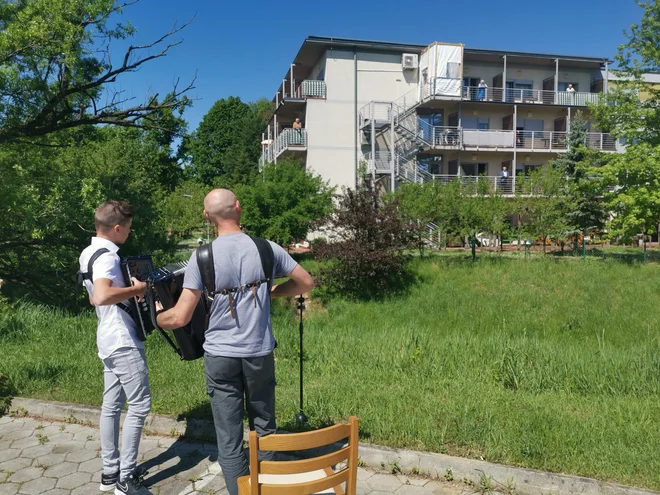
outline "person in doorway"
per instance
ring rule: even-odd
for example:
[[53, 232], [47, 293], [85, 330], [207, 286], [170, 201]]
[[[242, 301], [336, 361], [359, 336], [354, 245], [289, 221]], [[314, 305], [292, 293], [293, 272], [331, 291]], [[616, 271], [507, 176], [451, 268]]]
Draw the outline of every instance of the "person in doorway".
[[[211, 306], [208, 328], [205, 333], [204, 356], [207, 390], [211, 404], [218, 446], [218, 458], [230, 495], [238, 495], [237, 478], [249, 474], [249, 464], [243, 448], [243, 429], [244, 407], [247, 411], [250, 428], [256, 430], [259, 437], [275, 433], [275, 368], [273, 352], [275, 345], [270, 316], [270, 300], [274, 297], [294, 296], [310, 291], [314, 286], [313, 278], [278, 245], [268, 240], [273, 255], [272, 273], [265, 273], [256, 242], [241, 230], [241, 205], [233, 192], [225, 189], [214, 189], [204, 199], [204, 217], [217, 227], [218, 236], [212, 243], [216, 289]], [[194, 252], [186, 268], [182, 293], [176, 305], [167, 311], [158, 310], [157, 323], [163, 329], [181, 328], [189, 322], [204, 288], [202, 277]], [[287, 281], [268, 289], [273, 279], [287, 276]], [[264, 460], [273, 460], [273, 453], [262, 452]]]
[[[125, 285], [118, 254], [118, 244], [123, 244], [130, 235], [134, 208], [124, 201], [106, 201], [95, 210], [96, 236], [91, 239], [91, 244], [82, 251], [79, 259], [81, 280], [89, 295], [89, 302], [95, 306], [98, 319], [96, 338], [98, 354], [104, 366], [104, 388], [100, 424], [102, 470], [100, 490], [104, 492], [114, 491], [115, 495], [141, 495], [150, 493], [142, 484], [143, 472], [136, 467], [140, 439], [143, 426], [151, 407], [151, 395], [144, 347], [138, 336], [138, 330], [125, 302], [132, 297], [142, 297], [146, 290], [146, 284], [134, 278], [132, 287]], [[125, 402], [128, 402], [128, 409], [122, 430], [121, 457], [119, 450], [120, 418]]]

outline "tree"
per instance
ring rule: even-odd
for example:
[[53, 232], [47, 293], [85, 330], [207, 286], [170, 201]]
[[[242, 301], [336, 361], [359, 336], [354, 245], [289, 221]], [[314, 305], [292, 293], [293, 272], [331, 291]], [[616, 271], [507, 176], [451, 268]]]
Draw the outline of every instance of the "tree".
[[388, 194], [385, 199], [390, 202], [395, 202], [401, 215], [409, 222], [416, 238], [420, 254], [423, 255], [424, 239], [427, 225], [432, 223], [435, 224], [439, 221], [439, 208], [441, 204], [442, 190], [442, 184], [438, 182], [413, 183], [408, 183], [404, 184], [393, 193]]
[[192, 88], [192, 83], [181, 89], [177, 83], [172, 92], [161, 100], [158, 95], [149, 96], [143, 103], [136, 103], [121, 92], [112, 90], [111, 85], [124, 73], [136, 71], [150, 61], [166, 56], [169, 50], [182, 42], [169, 40], [185, 26], [174, 28], [154, 42], [139, 46], [130, 46], [125, 53], [120, 64], [114, 65], [110, 57], [110, 45], [113, 40], [129, 38], [135, 31], [131, 25], [119, 23], [110, 26], [109, 19], [128, 5], [109, 0], [0, 0], [0, 61], [2, 68], [0, 75], [0, 143], [33, 140], [55, 132], [92, 124], [106, 124], [130, 127], [164, 129], [160, 122], [164, 109], [175, 108], [188, 99], [183, 94]]
[[13, 144], [0, 147], [0, 208], [3, 212], [3, 219], [0, 223], [0, 277], [7, 282], [2, 292], [10, 296], [27, 295], [45, 302], [65, 305], [75, 303], [73, 275], [77, 269], [78, 255], [94, 233], [93, 212], [100, 203], [110, 198], [130, 201], [137, 209], [131, 236], [121, 252], [126, 255], [145, 253], [157, 254], [172, 248], [166, 237], [160, 209], [161, 199], [168, 189], [159, 182], [160, 161], [141, 129], [107, 128], [90, 129], [84, 146], [62, 146], [76, 141], [70, 130], [68, 142], [60, 132], [57, 140], [48, 137], [55, 146], [34, 146], [26, 144]]
[[567, 224], [570, 230], [581, 232], [584, 237], [594, 231], [599, 231], [603, 229], [607, 214], [603, 200], [603, 190], [598, 169], [603, 160], [603, 154], [587, 148], [587, 122], [579, 111], [571, 121], [569, 130], [567, 134], [567, 151], [551, 163], [553, 167], [561, 171], [567, 178], [567, 193], [570, 197], [569, 204], [573, 206], [567, 213]]
[[250, 104], [242, 102], [237, 96], [224, 99], [218, 100], [204, 117], [197, 130], [184, 141], [184, 151], [189, 157], [190, 165], [186, 168], [189, 176], [208, 185], [216, 184], [219, 177], [223, 186], [249, 183], [258, 172], [258, 164], [261, 151], [260, 138], [262, 130], [272, 114], [271, 103], [264, 99]]
[[270, 239], [284, 246], [295, 240], [304, 240], [313, 224], [320, 219], [328, 216], [332, 209], [332, 199], [334, 192], [320, 177], [306, 171], [298, 162], [283, 160], [276, 165], [264, 167], [263, 175], [250, 184], [237, 187], [236, 192], [243, 209], [242, 222], [250, 234]]
[[625, 154], [613, 156], [609, 162], [601, 168], [605, 185], [609, 187], [605, 197], [608, 208], [613, 214], [608, 226], [611, 236], [620, 236], [626, 239], [630, 239], [639, 234], [649, 235], [657, 231], [660, 220], [660, 147], [644, 143], [628, 147]]
[[193, 230], [203, 228], [207, 222], [203, 215], [203, 211], [204, 207], [203, 202], [206, 195], [209, 191], [208, 187], [196, 181], [189, 180], [183, 182], [171, 193], [165, 196], [162, 208], [162, 221], [167, 231], [176, 234], [180, 233], [185, 236], [189, 236]]
[[495, 190], [488, 180], [478, 180], [474, 182], [457, 183], [457, 187], [450, 183], [450, 187], [458, 188], [456, 208], [457, 212], [456, 232], [463, 238], [467, 238], [471, 247], [472, 259], [476, 260], [477, 235], [481, 232], [495, 233], [499, 238], [505, 229], [505, 220], [507, 208], [506, 200], [502, 196], [499, 190]]
[[568, 193], [567, 181], [563, 171], [546, 164], [531, 173], [528, 180], [523, 182], [523, 189], [517, 199], [518, 212], [525, 220], [520, 227], [524, 233], [534, 238], [540, 238], [543, 243], [543, 250], [546, 251], [546, 244], [549, 239], [564, 240], [573, 229], [568, 222], [568, 212], [575, 208], [571, 201], [571, 197]]
[[628, 142], [645, 142], [655, 145], [660, 145], [660, 88], [644, 82], [644, 73], [660, 73], [660, 4], [657, 0], [635, 1], [643, 9], [641, 23], [632, 25], [626, 36], [628, 41], [620, 46], [616, 59], [619, 68], [615, 73], [618, 77], [615, 83], [610, 85], [609, 94], [597, 105], [591, 108], [601, 125], [617, 138], [622, 137]]
[[326, 291], [346, 297], [362, 299], [379, 298], [404, 287], [411, 277], [408, 268], [408, 258], [405, 254], [404, 250], [414, 246], [415, 238], [414, 234], [410, 229], [410, 223], [399, 213], [397, 202], [383, 202], [372, 186], [366, 184], [356, 190], [346, 189], [338, 199], [338, 203], [330, 217], [326, 221], [323, 229], [328, 237], [328, 243], [318, 245], [315, 250], [319, 259], [327, 261], [329, 265], [321, 270], [322, 281]]

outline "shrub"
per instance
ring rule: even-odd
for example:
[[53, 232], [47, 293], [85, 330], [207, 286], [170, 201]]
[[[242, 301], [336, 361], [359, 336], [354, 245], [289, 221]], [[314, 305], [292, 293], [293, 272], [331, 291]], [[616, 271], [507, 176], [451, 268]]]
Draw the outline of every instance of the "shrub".
[[396, 201], [382, 203], [377, 193], [367, 185], [357, 190], [345, 190], [344, 195], [339, 198], [336, 208], [324, 226], [329, 242], [315, 245], [314, 251], [318, 259], [329, 263], [320, 271], [320, 281], [326, 293], [361, 299], [381, 298], [391, 292], [403, 289], [412, 279], [408, 266], [409, 258], [403, 251], [414, 246], [415, 237], [412, 225], [401, 217]]

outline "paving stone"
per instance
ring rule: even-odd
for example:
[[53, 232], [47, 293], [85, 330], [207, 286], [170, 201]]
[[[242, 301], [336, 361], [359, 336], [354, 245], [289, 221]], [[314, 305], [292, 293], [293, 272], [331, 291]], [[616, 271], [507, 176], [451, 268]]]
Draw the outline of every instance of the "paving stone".
[[3, 436], [10, 432], [18, 430], [23, 430], [24, 424], [25, 426], [25, 421], [23, 420], [15, 420], [5, 425], [4, 424], [2, 429], [3, 431]]
[[[74, 435], [71, 433], [61, 432], [58, 433], [46, 435], [52, 444], [59, 444], [72, 441]], [[80, 444], [81, 449], [84, 445]]]
[[20, 456], [21, 451], [20, 449], [16, 449], [10, 448], [11, 449], [0, 450], [0, 462], [4, 462], [10, 460], [11, 460]]
[[41, 477], [43, 478], [38, 478], [23, 484], [19, 490], [19, 493], [27, 495], [37, 495], [42, 493], [51, 489], [55, 486], [56, 480], [51, 478], [45, 478]]
[[91, 481], [97, 483], [97, 484], [100, 483], [103, 471], [104, 470], [100, 470], [92, 474], [92, 476]]
[[69, 443], [64, 443], [54, 446], [53, 453], [60, 454], [64, 454], [74, 452], [80, 450], [84, 446], [78, 442], [67, 442]]
[[73, 452], [66, 454], [61, 454], [66, 456], [66, 460], [70, 462], [83, 462], [97, 457], [96, 452], [90, 450], [84, 449], [78, 450], [80, 451]]
[[11, 422], [13, 418], [12, 418], [9, 416], [0, 416], [0, 425], [3, 425]]
[[4, 441], [11, 440], [17, 440], [31, 436], [34, 431], [26, 429], [24, 430], [19, 430], [11, 431], [1, 436]]
[[361, 468], [358, 467], [357, 472], [357, 480], [367, 480], [375, 474], [373, 471], [367, 469]]
[[78, 432], [76, 432], [73, 436], [73, 441], [79, 441], [86, 442], [90, 441], [89, 438], [93, 440], [99, 441], [100, 436], [99, 436], [98, 432], [91, 431], [87, 430], [84, 431]]
[[71, 492], [71, 495], [97, 495], [99, 492], [99, 482], [90, 482], [78, 487]]
[[377, 490], [373, 490], [375, 491], [367, 492], [370, 495], [390, 495], [395, 492], [391, 491], [387, 491]]
[[376, 473], [371, 477], [367, 480], [367, 484], [373, 488], [371, 489], [378, 490], [388, 491], [392, 492], [402, 486], [402, 482], [393, 476], [379, 473]]
[[13, 442], [10, 440], [5, 440], [7, 441], [2, 440], [1, 442], [0, 440], [0, 451], [2, 451], [10, 448], [10, 444]]
[[11, 447], [13, 449], [18, 449], [22, 450], [31, 447], [41, 445], [39, 441], [36, 437], [26, 437], [28, 438], [23, 438], [12, 442]]
[[[60, 428], [61, 424], [51, 424], [47, 426], [43, 425], [44, 427], [40, 429], [37, 429], [37, 432], [49, 436], [57, 434], [61, 432]], [[66, 430], [66, 425], [65, 428]]]
[[58, 479], [56, 486], [58, 488], [63, 488], [72, 490], [87, 483], [91, 482], [91, 473], [77, 472], [63, 477]]
[[149, 489], [152, 493], [160, 495], [177, 495], [190, 485], [190, 482], [186, 481], [171, 479], [172, 478], [163, 480]]
[[48, 454], [39, 457], [34, 460], [34, 466], [44, 466], [47, 468], [54, 465], [59, 464], [65, 461], [65, 454]]
[[42, 495], [68, 495], [70, 491], [65, 489], [54, 489], [43, 493]]
[[101, 458], [94, 458], [80, 463], [78, 470], [80, 472], [86, 472], [91, 474], [97, 471], [103, 467]]
[[[16, 472], [31, 465], [33, 461], [31, 459], [18, 457], [14, 459], [0, 463], [0, 469], [5, 472], [11, 471], [12, 472]], [[5, 478], [1, 474], [0, 477]]]
[[13, 495], [18, 492], [19, 484], [15, 483], [14, 483], [0, 483], [0, 495]]
[[36, 467], [27, 467], [15, 472], [7, 481], [16, 483], [20, 483], [29, 481], [33, 479], [41, 477], [43, 473], [43, 470]]
[[431, 493], [425, 488], [421, 486], [403, 485], [394, 492], [395, 494], [400, 495], [430, 495]]
[[369, 494], [372, 490], [372, 488], [364, 481], [358, 480], [356, 484], [356, 491], [358, 495], [364, 495]]
[[215, 494], [220, 491], [224, 489], [226, 485], [225, 481], [222, 475], [217, 475], [206, 485], [202, 489], [202, 493], [206, 493], [206, 494], [210, 493]]
[[420, 477], [398, 474], [396, 476], [402, 484], [406, 485], [406, 484], [414, 486], [422, 486], [426, 485], [429, 481], [428, 479]]
[[146, 451], [142, 454], [140, 458], [141, 462], [149, 461], [158, 457], [166, 452], [168, 450], [165, 448], [155, 448], [148, 451]]
[[50, 467], [45, 470], [43, 475], [47, 477], [59, 478], [73, 473], [77, 472], [78, 467], [77, 463], [64, 462]]
[[24, 457], [34, 459], [52, 453], [54, 446], [55, 445], [48, 443], [36, 446], [23, 449], [21, 453], [21, 457]]

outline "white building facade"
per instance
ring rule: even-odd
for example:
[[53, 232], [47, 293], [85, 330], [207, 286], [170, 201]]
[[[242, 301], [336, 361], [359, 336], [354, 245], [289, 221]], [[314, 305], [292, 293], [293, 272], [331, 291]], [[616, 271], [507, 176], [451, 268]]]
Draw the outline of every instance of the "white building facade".
[[[588, 147], [614, 153], [620, 148], [608, 134], [599, 132], [586, 104], [595, 103], [607, 89], [609, 59], [600, 58], [469, 49], [454, 43], [434, 43], [429, 46], [333, 38], [308, 37], [302, 45], [274, 98], [275, 112], [263, 136], [262, 165], [293, 157], [334, 186], [355, 187], [359, 173], [366, 172], [383, 187], [390, 190], [407, 181], [488, 180], [505, 195], [513, 194], [530, 171], [565, 152], [567, 131], [578, 111], [589, 121]], [[507, 171], [509, 180], [501, 181], [503, 166]], [[300, 119], [302, 129], [293, 123]]]

